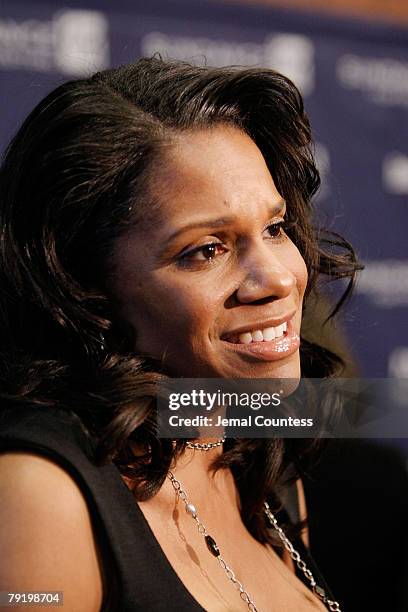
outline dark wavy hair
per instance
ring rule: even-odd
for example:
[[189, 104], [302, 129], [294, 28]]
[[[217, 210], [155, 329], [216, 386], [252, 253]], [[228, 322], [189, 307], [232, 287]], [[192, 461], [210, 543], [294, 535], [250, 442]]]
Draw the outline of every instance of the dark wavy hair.
[[[261, 150], [279, 192], [287, 200], [288, 233], [305, 260], [309, 274], [305, 305], [321, 274], [329, 279], [349, 278], [347, 287], [335, 311], [350, 293], [358, 265], [352, 247], [337, 235], [322, 232], [313, 226], [311, 198], [319, 186], [319, 175], [314, 162], [310, 128], [299, 92], [290, 80], [270, 69], [207, 68], [155, 57], [65, 83], [53, 91], [32, 111], [8, 147], [0, 172], [0, 262], [1, 398], [9, 405], [59, 406], [77, 416], [86, 434], [97, 441], [95, 456], [97, 462], [113, 461], [139, 501], [153, 496], [162, 485], [172, 461], [184, 450], [185, 440], [158, 439], [155, 433], [155, 384], [167, 376], [159, 364], [134, 353], [132, 333], [118, 316], [116, 305], [105, 284], [116, 239], [153, 205], [147, 183], [160, 159], [162, 145], [171, 143], [173, 134], [227, 123], [245, 131]], [[213, 465], [214, 470], [229, 467], [234, 475], [240, 495], [242, 518], [250, 532], [260, 541], [273, 541], [263, 520], [262, 501], [275, 498], [287, 481], [288, 466], [295, 465], [298, 474], [311, 441], [274, 439], [226, 440], [223, 453]], [[325, 377], [333, 375], [342, 363], [338, 356], [302, 339], [301, 358], [303, 376]], [[102, 332], [106, 342], [101, 347]]]

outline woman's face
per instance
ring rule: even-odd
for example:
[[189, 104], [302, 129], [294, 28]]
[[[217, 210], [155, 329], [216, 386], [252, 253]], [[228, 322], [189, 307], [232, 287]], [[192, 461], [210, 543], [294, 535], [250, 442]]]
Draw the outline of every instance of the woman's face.
[[285, 204], [277, 190], [259, 149], [245, 133], [228, 125], [181, 134], [167, 151], [155, 173], [152, 195], [158, 204], [132, 231], [118, 239], [114, 257], [115, 272], [114, 291], [121, 305], [121, 314], [135, 330], [135, 351], [159, 359], [169, 374], [178, 377], [268, 378], [272, 377], [299, 378], [299, 341], [302, 303], [307, 279], [305, 262], [297, 249], [281, 228], [285, 213]]

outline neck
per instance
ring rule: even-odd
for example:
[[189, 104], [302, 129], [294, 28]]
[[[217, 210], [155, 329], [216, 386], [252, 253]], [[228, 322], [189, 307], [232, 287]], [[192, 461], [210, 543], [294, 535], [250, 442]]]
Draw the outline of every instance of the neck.
[[[222, 445], [211, 448], [207, 450], [203, 450], [198, 448], [190, 448], [186, 446], [181, 456], [179, 456], [173, 466], [173, 468], [180, 472], [188, 470], [190, 468], [200, 472], [203, 477], [203, 472], [208, 473], [208, 477], [212, 476], [210, 475], [209, 468], [215, 458], [221, 455], [223, 451]], [[208, 444], [214, 444], [220, 441], [221, 438], [216, 438], [212, 437], [204, 438], [201, 437], [191, 441], [193, 444], [197, 443], [201, 445]]]
[[[229, 500], [234, 506], [239, 507], [239, 497], [233, 476], [229, 469], [219, 469], [214, 473], [209, 469], [214, 459], [222, 454], [223, 450], [222, 446], [218, 446], [207, 451], [195, 450], [187, 448], [183, 453], [171, 467], [170, 470], [175, 477], [180, 481], [183, 487], [192, 501], [201, 506], [207, 505], [210, 500], [216, 504], [225, 503]], [[200, 444], [217, 442], [220, 438], [200, 438], [197, 440]], [[172, 486], [168, 478], [165, 486], [172, 499], [174, 492]]]

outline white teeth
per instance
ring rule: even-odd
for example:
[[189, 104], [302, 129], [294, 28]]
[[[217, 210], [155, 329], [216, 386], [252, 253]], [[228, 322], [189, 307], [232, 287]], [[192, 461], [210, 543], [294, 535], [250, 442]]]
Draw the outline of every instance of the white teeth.
[[246, 332], [239, 335], [239, 339], [240, 343], [247, 344], [251, 343], [252, 341], [252, 334], [248, 332]]
[[275, 329], [276, 338], [283, 336], [284, 331], [284, 327], [282, 323], [281, 325], [277, 326]]
[[266, 328], [262, 330], [255, 330], [252, 332], [246, 332], [239, 335], [239, 343], [246, 344], [250, 344], [251, 342], [255, 342], [270, 341], [276, 338], [282, 337], [287, 330], [287, 321], [278, 326]]
[[271, 327], [270, 327], [263, 330], [263, 337], [265, 341], [269, 341], [275, 339], [275, 328]]

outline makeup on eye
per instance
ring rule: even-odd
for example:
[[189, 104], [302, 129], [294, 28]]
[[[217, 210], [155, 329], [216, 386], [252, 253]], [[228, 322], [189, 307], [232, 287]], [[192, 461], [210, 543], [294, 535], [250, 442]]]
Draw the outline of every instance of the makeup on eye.
[[183, 265], [188, 265], [189, 262], [196, 263], [201, 263], [210, 262], [218, 256], [226, 252], [227, 248], [220, 242], [209, 242], [201, 246], [196, 247], [186, 252], [181, 255], [178, 261]]
[[[242, 222], [237, 215], [233, 215], [214, 218], [210, 218], [193, 221], [183, 225], [174, 231], [162, 241], [162, 248], [158, 256], [161, 259], [165, 260], [175, 248], [175, 244], [179, 243], [184, 235], [190, 234], [190, 232], [198, 231], [201, 229], [206, 229], [210, 232], [217, 229], [219, 234], [223, 234], [227, 232], [229, 228], [233, 228]], [[270, 220], [264, 228], [265, 229], [272, 224], [272, 219], [284, 220], [286, 213], [286, 201], [281, 198], [271, 206], [267, 204], [267, 216]]]
[[[270, 237], [277, 241], [280, 239], [286, 238], [285, 230], [287, 229], [288, 225], [287, 221], [284, 218], [283, 220], [276, 222], [271, 223], [267, 225], [264, 231], [269, 231]], [[272, 231], [274, 233], [271, 233], [271, 229]]]
[[[226, 253], [229, 249], [223, 242], [211, 240], [201, 245], [183, 251], [178, 257], [177, 262], [181, 267], [186, 267], [189, 265], [204, 263], [210, 263], [216, 258]], [[286, 226], [286, 222], [283, 218], [282, 220], [267, 224], [262, 233], [268, 231], [269, 235], [266, 237], [274, 242], [280, 242], [288, 238], [284, 231]]]

